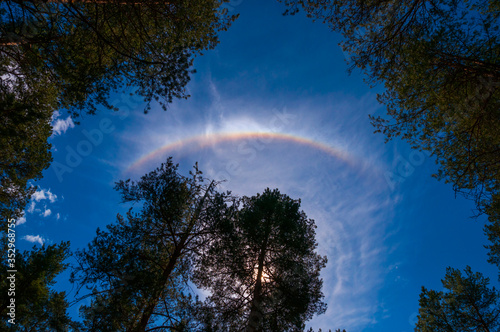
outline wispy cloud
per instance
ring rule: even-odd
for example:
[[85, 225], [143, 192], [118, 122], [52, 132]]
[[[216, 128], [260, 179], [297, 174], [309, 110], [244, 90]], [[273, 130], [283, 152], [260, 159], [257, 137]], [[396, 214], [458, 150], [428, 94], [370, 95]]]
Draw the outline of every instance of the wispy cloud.
[[[292, 145], [280, 154], [281, 147], [267, 147], [259, 152], [255, 160], [245, 163], [245, 158], [239, 158], [236, 152], [228, 148], [217, 150], [214, 158], [200, 162], [208, 177], [217, 177], [226, 176], [227, 182], [222, 184], [223, 188], [240, 195], [253, 195], [262, 191], [267, 187], [276, 188], [293, 198], [301, 198], [302, 208], [308, 216], [316, 221], [319, 253], [328, 257], [327, 267], [323, 272], [325, 300], [328, 304], [329, 308], [326, 314], [315, 318], [313, 322], [315, 327], [332, 327], [330, 322], [335, 322], [335, 327], [348, 328], [352, 331], [360, 330], [372, 321], [379, 309], [377, 302], [377, 295], [382, 286], [385, 274], [384, 259], [387, 251], [385, 244], [386, 225], [392, 214], [391, 200], [384, 191], [386, 185], [383, 179], [375, 173], [366, 175], [329, 156], [317, 156], [313, 151], [305, 151]], [[230, 177], [225, 168], [232, 162], [239, 162], [239, 170]]]
[[[312, 99], [289, 97], [286, 105], [278, 103], [273, 97], [230, 99], [222, 93], [225, 89], [211, 81], [207, 84], [206, 93], [210, 97], [204, 108], [192, 109], [188, 106], [178, 109], [174, 104], [167, 114], [152, 114], [146, 126], [139, 126], [134, 141], [124, 138], [126, 151], [137, 151], [135, 158], [172, 142], [195, 136], [217, 133], [258, 132], [275, 132], [305, 138], [345, 152], [355, 163], [350, 163], [311, 145], [300, 145], [292, 142], [251, 138], [224, 142], [216, 145], [186, 146], [170, 151], [135, 170], [135, 177], [155, 167], [170, 154], [188, 170], [197, 160], [206, 177], [226, 181], [220, 185], [222, 190], [231, 190], [234, 194], [251, 196], [261, 192], [267, 187], [276, 188], [293, 198], [302, 198], [302, 207], [308, 216], [316, 220], [317, 228], [318, 252], [329, 257], [329, 263], [323, 272], [325, 300], [330, 308], [325, 315], [314, 318], [311, 322], [314, 327], [332, 328], [331, 323], [335, 322], [335, 326], [357, 331], [372, 323], [380, 310], [377, 297], [385, 276], [384, 259], [386, 255], [385, 238], [387, 221], [392, 217], [392, 199], [383, 175], [387, 165], [380, 161], [385, 147], [374, 137], [367, 116], [379, 107], [374, 95], [357, 98], [340, 95], [323, 96]], [[129, 160], [123, 164], [130, 165], [134, 160]]]
[[16, 220], [16, 226], [18, 226], [22, 224], [26, 223], [26, 217], [24, 213], [21, 217]]
[[53, 136], [61, 135], [61, 134], [65, 133], [68, 129], [72, 128], [76, 127], [75, 126], [70, 116], [69, 116], [65, 119], [59, 119], [60, 114], [57, 110], [52, 117], [52, 122]]
[[27, 212], [29, 213], [33, 213], [35, 210], [36, 204], [34, 200], [32, 201], [31, 201], [28, 207]]
[[22, 238], [23, 239], [29, 242], [33, 243], [37, 243], [41, 245], [45, 242], [45, 239], [38, 235], [34, 236], [35, 235], [27, 235]]

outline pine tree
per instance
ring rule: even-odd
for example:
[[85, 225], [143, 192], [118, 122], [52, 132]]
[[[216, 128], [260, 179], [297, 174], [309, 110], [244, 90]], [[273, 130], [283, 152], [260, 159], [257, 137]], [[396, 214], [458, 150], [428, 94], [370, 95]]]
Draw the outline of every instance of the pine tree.
[[191, 273], [191, 260], [203, 247], [213, 222], [213, 211], [217, 211], [227, 198], [227, 194], [215, 192], [216, 182], [207, 183], [196, 166], [190, 177], [185, 177], [178, 172], [170, 157], [167, 162], [141, 178], [139, 182], [123, 181], [118, 182], [116, 188], [121, 192], [124, 202], [135, 202], [141, 206], [140, 212], [130, 210], [125, 217], [119, 215], [116, 223], [107, 226], [107, 231], [97, 230], [96, 238], [90, 243], [87, 249], [78, 251], [76, 255], [79, 265], [73, 272], [72, 281], [83, 287], [92, 289], [91, 293], [82, 297], [91, 297], [91, 305], [83, 307], [82, 312], [87, 329], [102, 331], [144, 331], [148, 328], [170, 328], [175, 325], [189, 328], [192, 297], [188, 285]]
[[282, 0], [288, 7], [288, 12], [293, 14], [302, 9], [312, 18], [325, 22], [334, 30], [342, 33], [346, 39], [341, 45], [348, 55], [352, 70], [357, 67], [366, 72], [367, 80], [373, 85], [382, 83], [386, 91], [377, 98], [387, 106], [387, 117], [371, 117], [376, 131], [384, 133], [388, 140], [399, 135], [415, 148], [428, 151], [434, 155], [439, 166], [437, 177], [453, 184], [455, 190], [475, 200], [479, 212], [486, 212], [495, 219], [499, 218], [499, 209], [492, 210], [500, 198], [500, 21], [500, 6], [498, 1], [405, 0], [401, 1], [317, 0]]
[[445, 278], [442, 282], [446, 291], [436, 291], [423, 288], [420, 297], [420, 306], [418, 320], [415, 331], [420, 332], [477, 331], [488, 332], [500, 330], [500, 305], [499, 298], [500, 294], [494, 287], [489, 289], [489, 279], [484, 277], [481, 273], [473, 273], [470, 267], [466, 267], [464, 275], [458, 269], [448, 268]]
[[[3, 278], [0, 282], [0, 313], [3, 318], [0, 322], [1, 331], [79, 331], [80, 325], [72, 320], [67, 313], [68, 304], [65, 292], [58, 292], [51, 288], [55, 283], [55, 278], [68, 267], [65, 261], [70, 256], [69, 242], [63, 242], [57, 245], [34, 247], [31, 251], [16, 252], [14, 265], [17, 272], [13, 273], [14, 279]], [[7, 322], [12, 316], [7, 315], [10, 311], [11, 298], [15, 299], [15, 315], [14, 324]], [[2, 256], [1, 266], [4, 272], [13, 269], [8, 263], [7, 254]], [[2, 246], [7, 244], [2, 240]], [[14, 287], [10, 286], [12, 279]], [[7, 253], [6, 246], [3, 252]], [[14, 290], [12, 294], [9, 289]]]
[[208, 251], [197, 264], [194, 281], [200, 287], [209, 290], [210, 295], [201, 311], [206, 331], [303, 331], [307, 320], [311, 319], [314, 314], [322, 314], [326, 309], [326, 304], [321, 301], [323, 295], [321, 291], [322, 281], [319, 277], [320, 270], [325, 266], [327, 259], [316, 253], [315, 226], [313, 220], [307, 218], [304, 212], [300, 211], [300, 201], [294, 200], [276, 190], [267, 189], [264, 193], [251, 197], [245, 197], [230, 207], [218, 224], [219, 236], [215, 236]]

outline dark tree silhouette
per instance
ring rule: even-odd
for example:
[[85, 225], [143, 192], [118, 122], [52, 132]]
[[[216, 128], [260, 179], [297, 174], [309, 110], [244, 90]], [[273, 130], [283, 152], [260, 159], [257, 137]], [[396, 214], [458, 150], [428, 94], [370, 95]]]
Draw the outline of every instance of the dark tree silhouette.
[[399, 135], [415, 148], [431, 151], [440, 167], [436, 177], [453, 184], [455, 190], [475, 200], [479, 212], [487, 212], [497, 223], [500, 211], [497, 207], [500, 195], [500, 4], [494, 0], [479, 1], [419, 0], [380, 0], [372, 1], [348, 0], [280, 0], [288, 6], [289, 14], [304, 9], [308, 16], [326, 23], [334, 30], [341, 32], [347, 38], [342, 44], [345, 51], [350, 53], [351, 69], [358, 67], [364, 71], [372, 84], [382, 83], [387, 90], [378, 99], [387, 105], [388, 117], [371, 118], [378, 132], [383, 132], [388, 139]]
[[[68, 304], [65, 292], [57, 292], [52, 289], [56, 276], [66, 269], [68, 265], [63, 261], [70, 256], [69, 242], [63, 242], [57, 245], [43, 246], [38, 248], [34, 247], [31, 251], [16, 252], [15, 263], [16, 268], [14, 294], [9, 295], [10, 283], [11, 279], [3, 277], [0, 282], [0, 313], [3, 317], [0, 321], [0, 330], [5, 331], [70, 331], [79, 331], [80, 325], [72, 320], [67, 313]], [[15, 298], [15, 324], [7, 322], [12, 317], [7, 315], [11, 298]], [[8, 263], [7, 254], [2, 255], [1, 266], [3, 271], [13, 270]], [[7, 253], [5, 243], [2, 239], [3, 252]]]
[[50, 91], [28, 91], [21, 86], [7, 88], [0, 86], [0, 153], [2, 157], [0, 161], [0, 225], [3, 231], [6, 229], [6, 221], [11, 218], [18, 219], [36, 188], [29, 185], [28, 181], [42, 178], [42, 171], [47, 168], [52, 160], [50, 151], [51, 145], [46, 141], [52, 132], [50, 124], [52, 113], [55, 105], [50, 104]]
[[415, 331], [420, 332], [477, 331], [488, 332], [499, 331], [500, 327], [500, 310], [499, 293], [494, 287], [489, 289], [489, 279], [484, 277], [481, 273], [473, 273], [470, 267], [466, 267], [464, 276], [459, 270], [448, 268], [445, 278], [442, 282], [446, 291], [436, 291], [423, 288], [420, 297], [420, 306], [418, 320]]
[[103, 331], [145, 331], [163, 328], [167, 330], [175, 326], [189, 328], [191, 320], [189, 315], [191, 298], [187, 282], [190, 276], [192, 258], [204, 247], [214, 217], [212, 212], [220, 210], [219, 206], [223, 207], [229, 195], [215, 192], [216, 182], [206, 183], [197, 167], [190, 177], [180, 176], [170, 157], [167, 162], [157, 169], [144, 176], [138, 182], [120, 181], [115, 187], [120, 191], [125, 202], [135, 202], [141, 205], [140, 212], [129, 211], [126, 218], [119, 215], [116, 223], [107, 226], [107, 231], [98, 230], [97, 235], [87, 249], [78, 251], [76, 255], [79, 263], [73, 274], [72, 281], [92, 289], [90, 306], [85, 306], [82, 311], [87, 329]]
[[194, 280], [197, 285], [210, 291], [210, 295], [201, 311], [206, 331], [304, 331], [305, 323], [315, 314], [322, 314], [326, 309], [326, 304], [321, 301], [323, 295], [321, 291], [322, 281], [319, 277], [320, 270], [325, 266], [327, 259], [315, 253], [316, 245], [314, 220], [308, 219], [300, 209], [300, 201], [292, 199], [276, 190], [267, 189], [264, 193], [251, 197], [244, 197], [238, 204], [234, 203], [220, 220], [218, 225], [219, 235], [214, 237], [209, 249], [198, 263]]
[[0, 163], [0, 215], [3, 221], [10, 217], [19, 217], [34, 190], [27, 182], [42, 178], [42, 171], [49, 167], [51, 160], [50, 145], [46, 142], [51, 133], [50, 120], [55, 110], [68, 111], [75, 117], [82, 113], [95, 113], [99, 106], [117, 110], [108, 100], [112, 92], [128, 92], [143, 98], [146, 103], [145, 111], [149, 110], [152, 101], [157, 101], [165, 109], [174, 98], [187, 98], [185, 87], [194, 71], [192, 65], [194, 57], [218, 45], [218, 33], [228, 28], [236, 16], [230, 15], [221, 6], [225, 0], [126, 1], [1, 1], [0, 8], [0, 149], [2, 156]]
[[56, 96], [59, 107], [69, 109], [76, 116], [80, 110], [95, 113], [97, 105], [112, 107], [107, 100], [111, 91], [133, 88], [134, 94], [144, 97], [148, 110], [150, 101], [157, 100], [164, 107], [175, 98], [186, 98], [185, 86], [189, 80], [193, 57], [215, 47], [218, 42], [217, 32], [226, 29], [236, 17], [220, 7], [224, 1], [215, 0], [135, 1], [4, 1], [0, 9], [0, 56], [2, 60], [1, 75], [7, 75], [13, 80], [31, 83], [28, 76], [37, 72], [47, 86], [53, 86], [57, 92]]

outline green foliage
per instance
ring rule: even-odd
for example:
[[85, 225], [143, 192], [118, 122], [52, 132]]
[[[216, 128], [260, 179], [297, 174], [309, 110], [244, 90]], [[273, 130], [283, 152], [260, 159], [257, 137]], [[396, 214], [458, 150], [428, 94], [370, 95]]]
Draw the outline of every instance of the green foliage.
[[267, 189], [263, 194], [250, 197], [245, 197], [229, 206], [221, 217], [217, 226], [218, 232], [212, 240], [209, 248], [198, 262], [194, 276], [194, 283], [211, 293], [201, 310], [202, 321], [207, 331], [234, 331], [238, 330], [257, 331], [303, 331], [305, 327], [304, 323], [314, 315], [323, 313], [326, 309], [326, 304], [321, 301], [323, 295], [321, 291], [322, 281], [319, 277], [320, 270], [325, 266], [327, 260], [316, 253], [315, 226], [313, 220], [307, 218], [304, 212], [300, 211], [300, 201], [294, 200], [276, 190]]
[[[68, 305], [65, 292], [57, 292], [51, 289], [55, 282], [55, 277], [68, 267], [63, 261], [70, 255], [69, 248], [69, 242], [63, 242], [58, 245], [43, 246], [39, 248], [34, 247], [31, 251], [17, 252], [15, 264], [17, 271], [15, 275], [15, 325], [8, 324], [4, 318], [0, 322], [0, 326], [3, 331], [57, 331], [78, 330], [80, 325], [72, 321], [66, 312]], [[7, 318], [8, 306], [11, 296], [8, 296], [9, 280], [4, 277], [0, 282], [0, 315]], [[7, 263], [7, 255], [3, 255], [1, 267], [3, 271], [10, 270]]]
[[326, 2], [317, 0], [283, 0], [289, 7], [289, 12], [294, 13], [303, 7], [309, 16], [327, 23], [334, 30], [342, 32], [346, 39], [342, 45], [345, 51], [350, 53], [352, 68], [358, 67], [365, 71], [371, 83], [383, 82], [387, 92], [379, 96], [379, 100], [387, 105], [389, 118], [375, 117], [371, 119], [378, 132], [383, 132], [388, 139], [399, 135], [415, 148], [431, 151], [440, 167], [437, 177], [453, 183], [455, 190], [474, 199], [480, 212], [488, 212], [500, 193], [500, 72], [500, 9], [497, 1], [408, 0], [400, 1], [381, 1], [335, 0]]
[[415, 331], [427, 332], [454, 331], [497, 331], [500, 327], [500, 311], [499, 292], [493, 288], [489, 288], [489, 279], [484, 277], [481, 273], [473, 273], [470, 267], [466, 267], [464, 276], [459, 270], [448, 268], [445, 278], [442, 282], [446, 291], [436, 291], [423, 288], [420, 297], [420, 306], [418, 320]]
[[36, 76], [30, 76], [30, 86], [36, 86], [35, 90], [30, 90], [22, 83], [0, 78], [1, 82], [6, 84], [0, 84], [0, 153], [2, 157], [0, 161], [0, 214], [2, 229], [7, 218], [19, 218], [21, 213], [35, 188], [27, 184], [29, 180], [35, 180], [42, 177], [42, 171], [47, 168], [52, 160], [50, 150], [51, 146], [47, 141], [52, 131], [50, 124], [52, 114], [55, 106], [52, 102], [53, 91], [48, 89], [38, 82]]
[[36, 1], [5, 1], [0, 8], [0, 56], [9, 60], [9, 66], [3, 66], [1, 70], [21, 77], [32, 72], [40, 73], [46, 85], [54, 87], [59, 108], [71, 109], [75, 116], [80, 111], [95, 112], [98, 104], [112, 109], [107, 100], [111, 92], [131, 87], [135, 89], [134, 94], [144, 97], [149, 110], [151, 100], [157, 100], [164, 107], [175, 98], [186, 98], [185, 86], [189, 80], [193, 57], [205, 50], [214, 48], [218, 41], [217, 33], [227, 28], [235, 18], [220, 7], [223, 1], [215, 0], [182, 0], [171, 2], [150, 0], [146, 1], [56, 1], [47, 3]]
[[190, 310], [192, 300], [187, 283], [191, 274], [191, 259], [202, 247], [213, 219], [211, 211], [219, 211], [218, 205], [223, 204], [227, 194], [215, 193], [215, 182], [206, 183], [196, 165], [190, 177], [180, 176], [170, 157], [167, 162], [157, 169], [142, 177], [139, 182], [123, 181], [118, 182], [116, 188], [120, 191], [125, 202], [137, 202], [141, 207], [140, 212], [128, 211], [126, 218], [119, 215], [116, 223], [107, 226], [107, 231], [97, 230], [96, 238], [89, 244], [88, 248], [77, 252], [76, 256], [79, 263], [72, 276], [72, 281], [91, 289], [91, 293], [85, 296], [91, 298], [91, 305], [83, 307], [82, 312], [87, 329], [103, 331], [143, 331], [147, 328], [169, 328], [174, 326], [187, 328], [191, 325]]
[[2, 157], [0, 164], [0, 215], [3, 221], [10, 217], [18, 218], [35, 189], [28, 185], [28, 181], [40, 179], [51, 161], [50, 144], [46, 142], [51, 133], [50, 121], [54, 111], [60, 109], [69, 111], [75, 117], [83, 112], [94, 114], [99, 106], [116, 109], [108, 100], [111, 92], [130, 91], [146, 100], [145, 111], [149, 110], [152, 101], [158, 101], [164, 109], [175, 98], [187, 98], [185, 87], [194, 71], [192, 65], [195, 56], [218, 45], [218, 32], [227, 29], [236, 17], [220, 7], [224, 1], [214, 0], [179, 0], [174, 2], [150, 1], [118, 1], [3, 1], [0, 5], [0, 151]]

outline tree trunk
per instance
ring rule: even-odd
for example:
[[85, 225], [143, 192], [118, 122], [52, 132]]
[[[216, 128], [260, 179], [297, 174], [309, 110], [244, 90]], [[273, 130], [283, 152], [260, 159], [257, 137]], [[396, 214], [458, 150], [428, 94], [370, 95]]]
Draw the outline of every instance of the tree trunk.
[[254, 332], [261, 331], [262, 329], [261, 325], [263, 313], [262, 310], [262, 278], [264, 265], [264, 261], [267, 247], [268, 235], [266, 235], [266, 240], [261, 248], [258, 260], [258, 269], [256, 279], [256, 284], [254, 289], [252, 302], [251, 309], [248, 320], [247, 332]]
[[161, 287], [151, 298], [142, 316], [138, 326], [132, 331], [141, 332], [145, 331], [148, 323], [158, 302], [160, 296], [173, 270], [176, 265], [178, 260], [184, 253], [187, 241], [191, 233], [193, 228], [197, 222], [205, 201], [215, 183], [213, 180], [209, 186], [190, 220], [185, 232], [184, 233], [174, 251], [162, 275], [159, 285]]
[[[158, 301], [160, 295], [164, 288], [158, 290], [156, 295], [152, 296], [142, 316], [138, 326], [132, 331], [141, 332], [145, 331], [150, 318], [153, 313]], [[175, 249], [162, 275], [161, 280], [161, 286], [165, 285], [177, 262], [177, 260], [182, 256], [183, 243], [180, 243]]]

